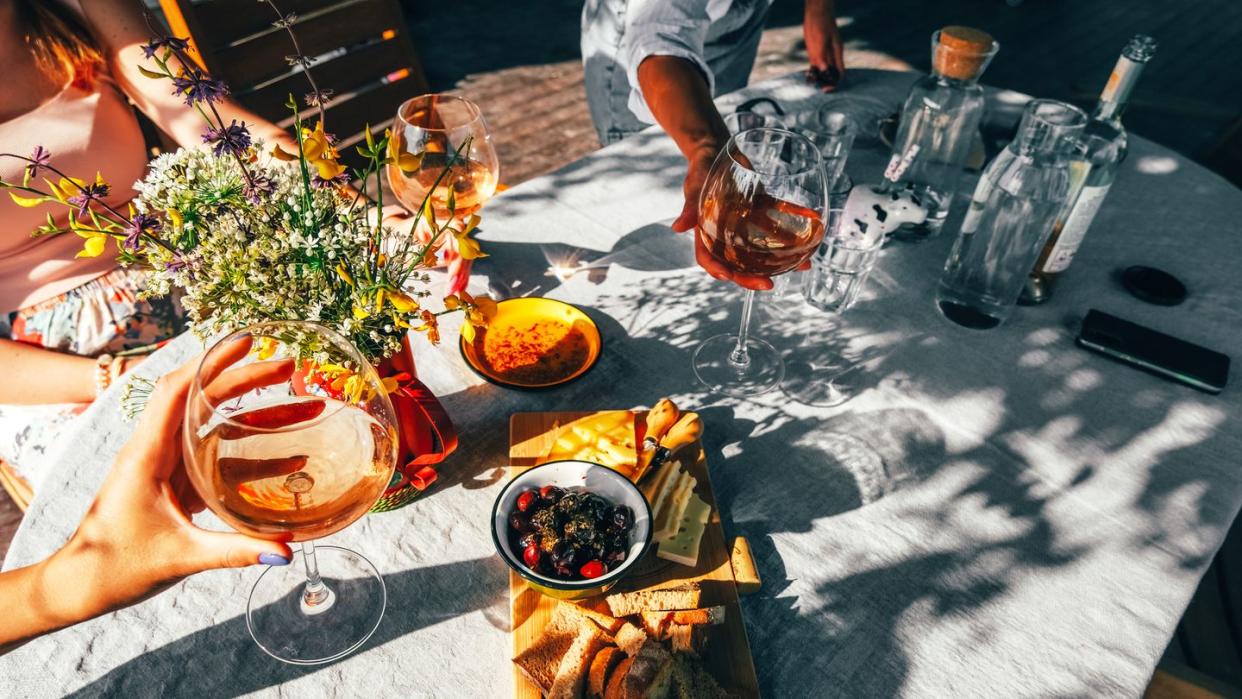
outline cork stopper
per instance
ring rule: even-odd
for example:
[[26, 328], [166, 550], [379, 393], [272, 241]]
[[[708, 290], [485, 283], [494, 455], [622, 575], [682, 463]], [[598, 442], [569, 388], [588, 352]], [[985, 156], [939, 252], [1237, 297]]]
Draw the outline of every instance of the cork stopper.
[[962, 26], [946, 26], [937, 33], [933, 48], [933, 69], [939, 74], [949, 78], [960, 80], [977, 80], [998, 48], [992, 36], [986, 32], [975, 28]]

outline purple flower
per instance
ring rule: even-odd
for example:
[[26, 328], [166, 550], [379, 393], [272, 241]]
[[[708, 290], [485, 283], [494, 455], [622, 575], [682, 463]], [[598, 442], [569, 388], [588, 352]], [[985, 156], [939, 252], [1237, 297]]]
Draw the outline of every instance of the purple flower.
[[165, 37], [161, 37], [146, 44], [142, 47], [145, 57], [149, 59], [154, 58], [157, 52], [163, 48], [167, 48], [177, 52], [185, 51], [189, 46], [189, 40], [184, 38], [169, 37]]
[[29, 163], [26, 167], [27, 177], [32, 178], [38, 174], [40, 168], [48, 167], [49, 165], [51, 156], [49, 152], [40, 145], [36, 145], [29, 158]]
[[236, 120], [232, 120], [231, 125], [220, 128], [209, 127], [202, 136], [202, 142], [214, 145], [213, 152], [218, 157], [225, 153], [240, 156], [251, 146], [251, 137], [244, 123], [239, 124]]
[[106, 197], [110, 192], [110, 186], [102, 182], [83, 185], [78, 194], [68, 197], [67, 202], [78, 207], [77, 216], [82, 218], [87, 212], [92, 201], [99, 201]]
[[208, 104], [212, 104], [222, 99], [228, 92], [227, 85], [222, 81], [214, 79], [200, 71], [192, 69], [181, 75], [173, 78], [174, 94], [183, 97], [186, 104], [191, 106], [200, 102]]
[[193, 261], [190, 256], [178, 251], [172, 252], [172, 258], [169, 262], [165, 263], [165, 270], [169, 272], [176, 272], [188, 269], [192, 271], [193, 265]]
[[319, 174], [314, 174], [311, 179], [311, 185], [313, 188], [320, 189], [343, 185], [349, 183], [349, 177], [348, 173], [344, 171], [330, 179], [323, 179]]
[[142, 235], [145, 234], [154, 236], [162, 231], [162, 222], [155, 217], [144, 213], [138, 213], [124, 230], [126, 236], [123, 242], [124, 247], [132, 251], [138, 250]]
[[243, 192], [244, 196], [253, 204], [260, 204], [265, 196], [269, 196], [275, 192], [276, 188], [276, 183], [269, 177], [264, 174], [257, 172], [253, 172], [248, 183], [244, 187]]
[[316, 90], [304, 95], [305, 102], [308, 107], [326, 107], [334, 95], [334, 90]]

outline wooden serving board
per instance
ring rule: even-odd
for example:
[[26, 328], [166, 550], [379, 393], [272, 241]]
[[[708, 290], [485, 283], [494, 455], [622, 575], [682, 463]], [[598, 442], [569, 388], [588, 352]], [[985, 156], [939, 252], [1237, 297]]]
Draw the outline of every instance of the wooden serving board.
[[[740, 697], [759, 697], [759, 689], [735, 586], [730, 559], [702, 448], [698, 443], [679, 451], [676, 456], [697, 480], [696, 493], [713, 508], [701, 545], [698, 565], [693, 568], [656, 558], [654, 545], [631, 573], [609, 592], [616, 592], [674, 585], [680, 582], [698, 581], [702, 589], [702, 606], [723, 605], [726, 609], [725, 623], [710, 628], [703, 662], [722, 686]], [[514, 413], [510, 423], [510, 478], [541, 462], [549, 452], [560, 426], [594, 413], [586, 412]], [[521, 577], [510, 571], [510, 591], [513, 656], [527, 649], [541, 634], [558, 602], [529, 588]], [[515, 696], [519, 699], [539, 699], [541, 692], [518, 671], [514, 665]], [[607, 613], [606, 605], [601, 598], [579, 602]]]

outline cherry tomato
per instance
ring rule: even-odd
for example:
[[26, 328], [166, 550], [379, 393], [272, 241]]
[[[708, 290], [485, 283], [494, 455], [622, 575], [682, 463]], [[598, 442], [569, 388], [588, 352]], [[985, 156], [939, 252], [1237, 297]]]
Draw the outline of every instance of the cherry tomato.
[[606, 571], [604, 564], [598, 560], [592, 560], [583, 565], [578, 571], [585, 579], [592, 579], [602, 576]]
[[518, 511], [527, 512], [535, 502], [538, 496], [535, 490], [527, 490], [519, 495], [516, 503]]
[[540, 562], [541, 553], [537, 545], [533, 544], [527, 546], [523, 553], [523, 559], [527, 566], [533, 569], [537, 568]]

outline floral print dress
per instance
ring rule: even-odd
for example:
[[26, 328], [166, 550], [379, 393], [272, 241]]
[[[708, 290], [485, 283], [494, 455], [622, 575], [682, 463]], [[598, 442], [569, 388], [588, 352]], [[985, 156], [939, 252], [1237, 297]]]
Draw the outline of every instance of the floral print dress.
[[[147, 273], [134, 269], [118, 269], [51, 299], [21, 310], [0, 314], [0, 337], [76, 355], [91, 356], [149, 347], [172, 338], [184, 329], [184, 314], [175, 298], [165, 297], [146, 299], [140, 298]], [[9, 465], [37, 492], [51, 466], [45, 458], [63, 431], [89, 404], [0, 405], [0, 459]]]

